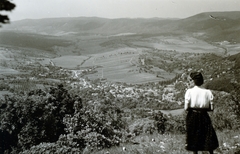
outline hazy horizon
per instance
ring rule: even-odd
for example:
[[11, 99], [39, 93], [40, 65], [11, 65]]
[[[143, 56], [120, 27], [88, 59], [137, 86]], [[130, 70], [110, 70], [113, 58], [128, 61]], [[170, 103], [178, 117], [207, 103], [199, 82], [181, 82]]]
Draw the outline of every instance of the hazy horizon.
[[11, 22], [12, 21], [27, 19], [58, 18], [63, 17], [93, 17], [108, 18], [112, 19], [117, 18], [186, 18], [200, 13], [207, 12], [219, 12], [240, 11], [240, 1], [236, 0], [195, 0], [130, 0], [83, 0], [79, 1], [75, 0], [53, 0], [49, 1], [43, 0], [44, 1], [30, 0], [12, 0], [13, 3], [16, 4], [16, 8], [10, 12], [5, 12], [1, 14], [8, 14]]

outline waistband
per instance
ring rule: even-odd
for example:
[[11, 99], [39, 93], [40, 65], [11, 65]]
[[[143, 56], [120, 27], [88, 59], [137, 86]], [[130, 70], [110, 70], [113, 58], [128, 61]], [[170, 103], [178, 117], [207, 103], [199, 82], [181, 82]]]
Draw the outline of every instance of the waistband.
[[198, 113], [207, 112], [208, 110], [209, 109], [201, 108], [190, 108], [189, 111], [197, 112]]

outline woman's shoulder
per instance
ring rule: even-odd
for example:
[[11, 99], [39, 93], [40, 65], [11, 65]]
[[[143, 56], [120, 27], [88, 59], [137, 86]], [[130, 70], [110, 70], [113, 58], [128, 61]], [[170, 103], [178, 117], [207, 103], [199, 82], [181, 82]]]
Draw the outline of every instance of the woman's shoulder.
[[[196, 91], [200, 92], [211, 93], [212, 93], [210, 89], [207, 89], [203, 87], [196, 87], [198, 86], [195, 87]], [[193, 90], [195, 89], [193, 88], [192, 88]]]
[[187, 93], [193, 90], [193, 88], [189, 88], [186, 90], [186, 94]]
[[211, 92], [211, 90], [203, 87], [202, 89], [206, 91]]
[[211, 90], [204, 87], [197, 87], [203, 90], [210, 91], [211, 91]]
[[202, 88], [202, 90], [209, 94], [212, 94], [212, 91], [210, 89]]

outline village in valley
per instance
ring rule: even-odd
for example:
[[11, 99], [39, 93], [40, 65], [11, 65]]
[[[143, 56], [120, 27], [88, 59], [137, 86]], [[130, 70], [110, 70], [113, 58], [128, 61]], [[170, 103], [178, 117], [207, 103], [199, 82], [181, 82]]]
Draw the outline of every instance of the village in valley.
[[[85, 90], [86, 89], [92, 98], [96, 102], [108, 97], [112, 102], [117, 100], [120, 106], [124, 108], [128, 108], [127, 105], [133, 106], [141, 108], [143, 107], [147, 110], [170, 110], [183, 108], [183, 97], [188, 85], [187, 77], [192, 70], [196, 70], [204, 72], [206, 82], [221, 77], [233, 76], [233, 70], [234, 62], [231, 61], [225, 56], [224, 60], [218, 55], [211, 53], [181, 53], [174, 51], [148, 51], [138, 55], [135, 61], [132, 69], [137, 69], [136, 73], [140, 75], [142, 73], [148, 73], [155, 76], [158, 80], [151, 82], [140, 82], [136, 84], [118, 81], [114, 82], [102, 75], [98, 76], [97, 74], [103, 74], [102, 69], [98, 69], [96, 62], [94, 66], [85, 67], [77, 66], [76, 69], [70, 69], [57, 66], [53, 60], [47, 57], [37, 58], [38, 57], [33, 58], [34, 54], [30, 56], [26, 55], [23, 57], [20, 51], [20, 55], [11, 56], [11, 54], [6, 54], [9, 49], [7, 48], [1, 48], [2, 55], [8, 58], [8, 63], [6, 60], [1, 62], [1, 67], [9, 68], [10, 73], [3, 76], [2, 74], [1, 87], [2, 91], [16, 92], [19, 93], [24, 87], [26, 91], [47, 86], [54, 86], [60, 83], [64, 83], [66, 86], [81, 90]], [[164, 71], [165, 74], [170, 74], [171, 78], [165, 79], [159, 74], [159, 70], [163, 70], [160, 73]], [[191, 61], [192, 57], [198, 57], [199, 61], [195, 62]], [[11, 74], [11, 69], [16, 71], [18, 75]], [[133, 59], [126, 58], [126, 63]], [[92, 79], [89, 79], [89, 75], [96, 77]], [[126, 101], [129, 102], [124, 105], [121, 103]], [[133, 53], [129, 52], [124, 54], [130, 55]]]

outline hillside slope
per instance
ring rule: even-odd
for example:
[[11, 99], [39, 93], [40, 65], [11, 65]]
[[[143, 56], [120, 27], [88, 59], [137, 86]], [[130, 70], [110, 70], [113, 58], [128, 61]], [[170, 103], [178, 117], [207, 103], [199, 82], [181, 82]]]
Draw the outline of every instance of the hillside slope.
[[[139, 35], [152, 37], [154, 35], [186, 35], [193, 36], [208, 42], [219, 42], [226, 41], [235, 44], [240, 43], [240, 11], [236, 12], [207, 12], [199, 14], [183, 19], [172, 19], [150, 18], [149, 19], [141, 18], [130, 19], [130, 18], [111, 19], [92, 17], [57, 18], [35, 19], [27, 19], [13, 22], [9, 25], [5, 25], [0, 30], [0, 44], [12, 45], [25, 47], [28, 43], [32, 46], [40, 41], [44, 47], [40, 46], [41, 49], [45, 49], [45, 44], [49, 44], [46, 48], [51, 49], [55, 44], [60, 44], [60, 46], [65, 46], [70, 45], [68, 41], [76, 40], [76, 37], [87, 35], [96, 36], [109, 36], [119, 34], [130, 33]], [[64, 36], [58, 38], [54, 36]], [[15, 37], [14, 33], [19, 35]], [[30, 35], [34, 32], [34, 36]], [[25, 40], [29, 40], [27, 44]], [[52, 40], [57, 39], [56, 42]], [[35, 40], [35, 42], [31, 42]]]
[[90, 33], [107, 34], [130, 33], [154, 33], [157, 31], [162, 31], [161, 27], [174, 21], [169, 19], [161, 19], [157, 18], [145, 19], [140, 18], [136, 19], [130, 19], [126, 18], [118, 19], [111, 19], [92, 17], [79, 17], [75, 18], [63, 18], [41, 19], [29, 19], [12, 22], [12, 24], [5, 27], [4, 30], [15, 30], [23, 32], [31, 32], [45, 34], [56, 35], [64, 32], [67, 33], [73, 32], [76, 33]]
[[204, 34], [203, 37], [204, 38], [211, 41], [222, 41], [226, 40], [230, 42], [240, 42], [240, 38], [238, 37], [240, 33], [240, 13], [239, 11], [237, 12], [208, 12], [195, 15], [185, 19], [180, 20], [177, 24], [179, 29], [182, 29], [187, 32], [191, 32], [200, 33]]
[[180, 33], [178, 32], [196, 33], [200, 32], [205, 34], [207, 38], [212, 39], [220, 40], [225, 39], [232, 40], [237, 39], [235, 40], [239, 41], [238, 34], [240, 34], [240, 11], [234, 12], [207, 12], [199, 14], [183, 19], [171, 19], [151, 18], [147, 19], [143, 18], [136, 18], [132, 19], [128, 18], [111, 19], [92, 17], [85, 17], [63, 18], [57, 18], [35, 19], [27, 19], [13, 22], [2, 29], [9, 30], [15, 30], [23, 32], [31, 32], [44, 34], [55, 35], [65, 33], [65, 34], [74, 33], [114, 34], [125, 33], [133, 33], [144, 34], [148, 33], [152, 34], [161, 33]]

